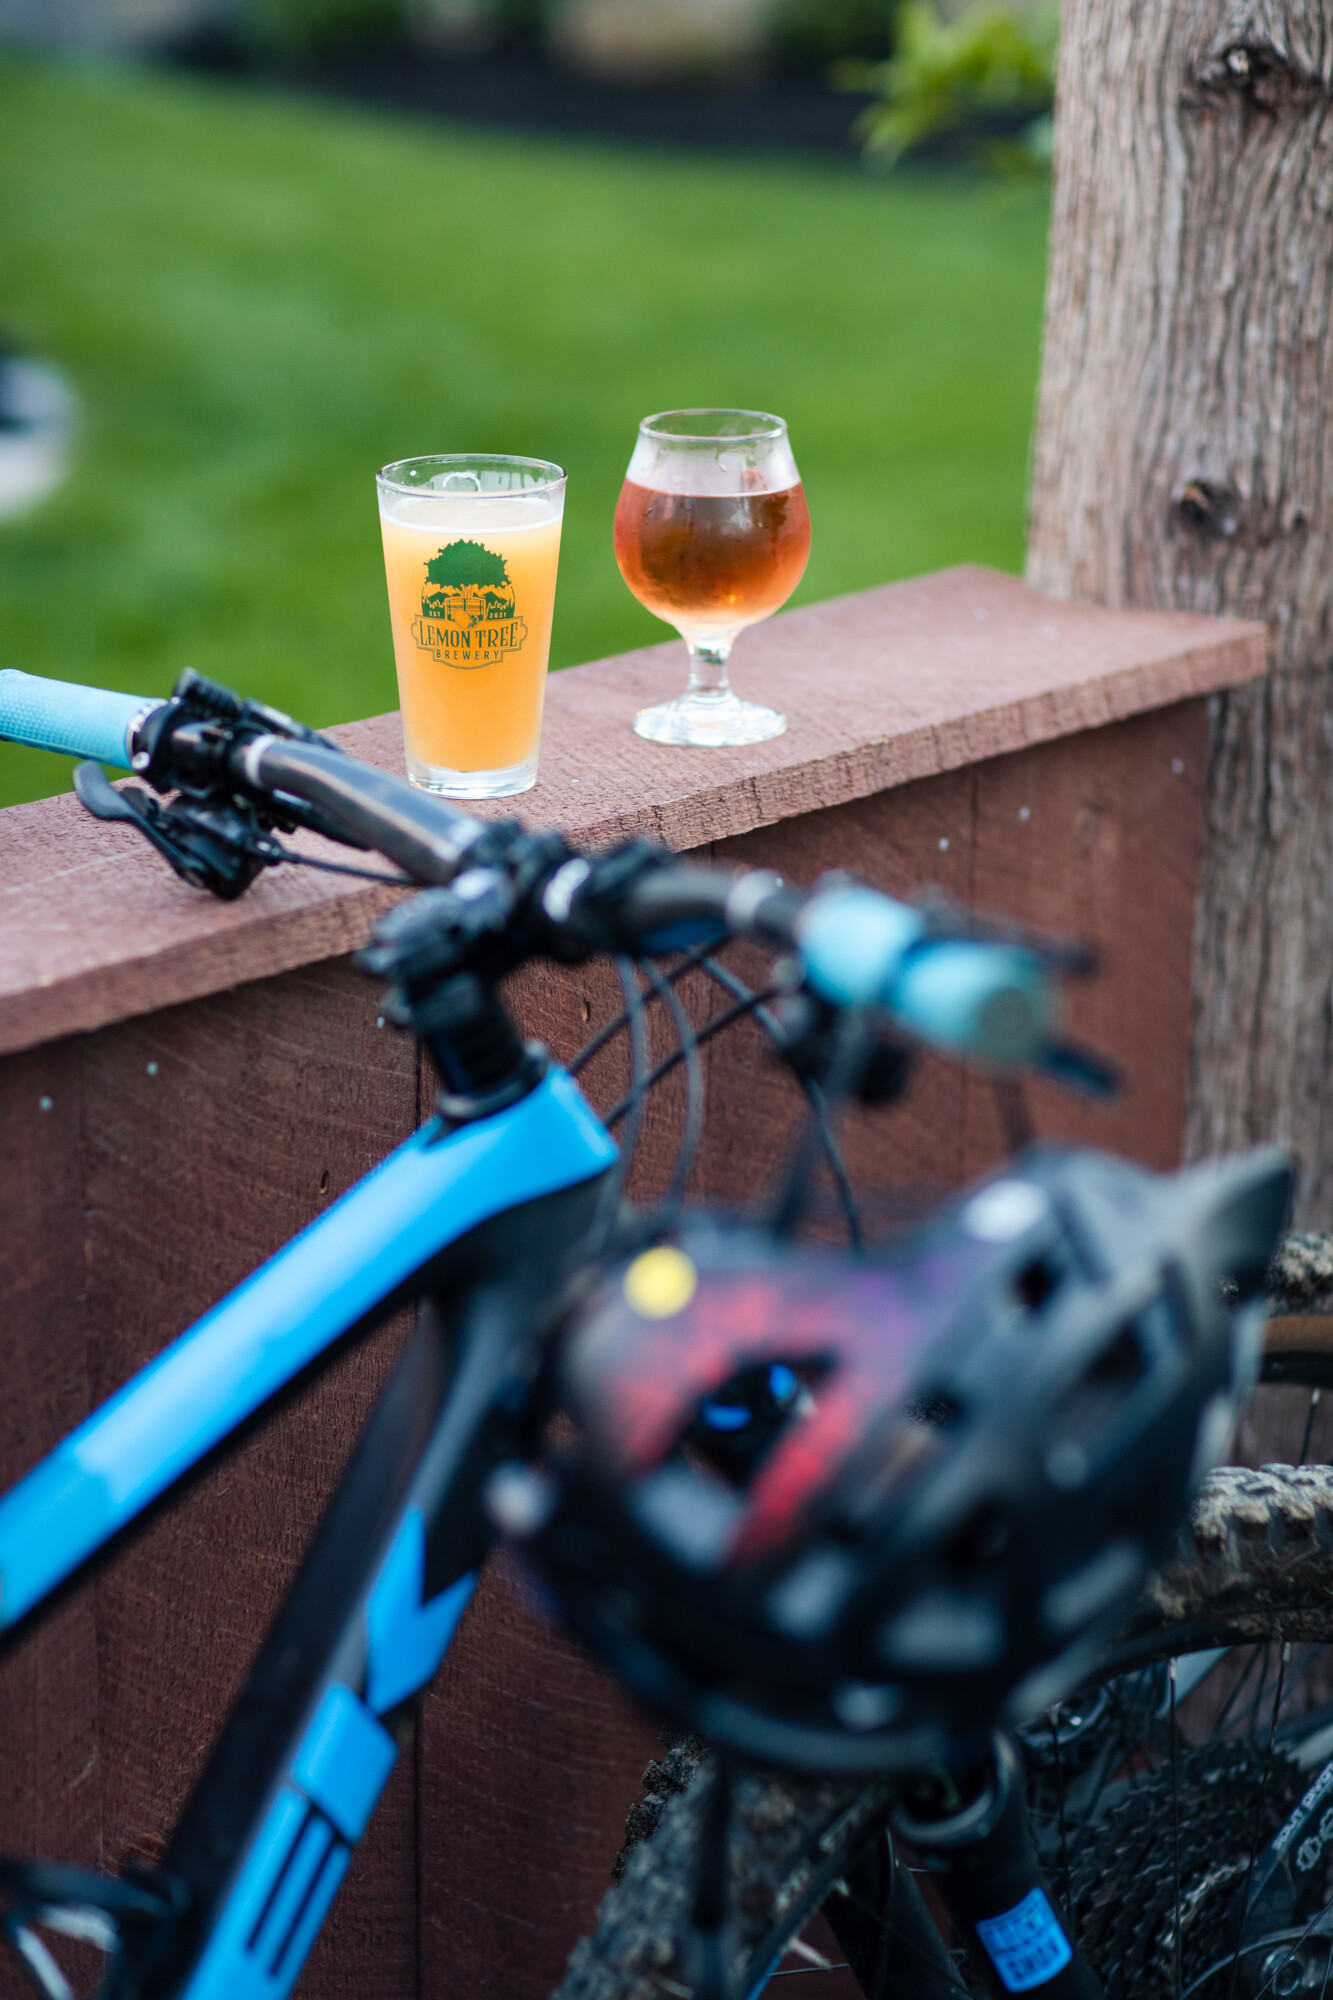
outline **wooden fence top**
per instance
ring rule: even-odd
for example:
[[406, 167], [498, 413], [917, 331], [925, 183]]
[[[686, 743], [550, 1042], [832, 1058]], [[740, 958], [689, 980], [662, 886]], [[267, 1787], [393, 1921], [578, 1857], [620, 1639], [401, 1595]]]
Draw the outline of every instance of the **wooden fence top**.
[[[788, 733], [767, 744], [732, 750], [671, 749], [642, 742], [629, 728], [633, 711], [684, 686], [684, 647], [670, 642], [564, 671], [549, 682], [539, 783], [529, 794], [477, 810], [561, 829], [595, 846], [641, 832], [681, 850], [1253, 679], [1265, 670], [1266, 632], [1261, 624], [1183, 614], [1115, 611], [1043, 598], [1010, 575], [965, 566], [789, 612], [742, 636], [733, 671], [740, 693], [773, 702], [789, 715]], [[19, 1050], [356, 949], [396, 890], [292, 867], [268, 872], [235, 904], [221, 904], [180, 882], [130, 828], [93, 822], [70, 794], [0, 811], [0, 1052]], [[350, 752], [387, 768], [403, 768], [398, 719], [392, 714], [330, 731]]]

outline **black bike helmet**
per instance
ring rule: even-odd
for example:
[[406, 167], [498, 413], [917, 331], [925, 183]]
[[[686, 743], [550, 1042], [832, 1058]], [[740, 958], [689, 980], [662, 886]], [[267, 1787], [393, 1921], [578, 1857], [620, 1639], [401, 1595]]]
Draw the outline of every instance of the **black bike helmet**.
[[761, 1760], [837, 1772], [921, 1764], [997, 1718], [1030, 1719], [1087, 1676], [1102, 1640], [1169, 1545], [1195, 1484], [1224, 1448], [1238, 1395], [1253, 1378], [1264, 1275], [1289, 1202], [1289, 1163], [1272, 1150], [1162, 1178], [1097, 1153], [1040, 1151], [982, 1183], [882, 1253], [868, 1259], [702, 1224], [616, 1268], [564, 1329], [554, 1411], [532, 1463], [501, 1465], [489, 1486], [492, 1514], [524, 1547], [579, 1633], [649, 1702], [712, 1739]]

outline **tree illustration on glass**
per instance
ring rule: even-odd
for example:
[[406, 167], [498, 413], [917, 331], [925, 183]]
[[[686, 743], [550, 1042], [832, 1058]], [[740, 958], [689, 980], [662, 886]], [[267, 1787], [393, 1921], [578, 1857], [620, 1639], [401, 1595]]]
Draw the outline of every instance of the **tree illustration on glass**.
[[459, 625], [475, 626], [485, 620], [503, 620], [515, 617], [515, 596], [504, 558], [478, 542], [459, 539], [440, 549], [427, 565], [421, 605], [423, 616]]

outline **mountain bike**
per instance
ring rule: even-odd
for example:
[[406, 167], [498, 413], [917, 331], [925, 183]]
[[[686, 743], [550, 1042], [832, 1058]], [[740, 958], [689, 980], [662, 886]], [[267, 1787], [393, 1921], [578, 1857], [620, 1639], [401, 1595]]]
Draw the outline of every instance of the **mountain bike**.
[[[819, 1145], [837, 1155], [814, 1067], [839, 1019], [875, 1015], [870, 1066], [896, 1075], [902, 1052], [878, 1031], [925, 1032], [937, 1045], [1077, 1068], [1049, 1028], [1060, 954], [835, 882], [809, 900], [762, 873], [734, 880], [635, 845], [606, 856], [580, 856], [557, 838], [484, 823], [355, 761], [287, 719], [188, 677], [171, 703], [147, 703], [9, 674], [0, 681], [0, 726], [8, 735], [141, 771], [154, 791], [112, 789], [94, 761], [80, 767], [77, 789], [92, 811], [135, 826], [190, 882], [224, 896], [239, 894], [261, 867], [296, 858], [281, 837], [303, 827], [390, 857], [407, 885], [448, 884], [386, 918], [366, 961], [390, 986], [389, 1016], [427, 1042], [441, 1077], [437, 1117], [93, 1415], [0, 1501], [0, 1622], [13, 1637], [119, 1539], [271, 1407], [407, 1299], [423, 1300], [418, 1322], [156, 1873], [111, 1885], [21, 1866], [9, 1870], [10, 1932], [43, 1991], [63, 1990], [41, 1924], [114, 1946], [108, 1992], [282, 1994], [293, 1984], [398, 1751], [395, 1727], [443, 1657], [494, 1531], [482, 1502], [484, 1481], [521, 1413], [540, 1303], [563, 1283], [571, 1243], [590, 1255], [620, 1223], [620, 1193], [648, 1078], [639, 958], [667, 953], [672, 972], [643, 959], [649, 994], [674, 1017], [676, 976], [729, 936], [752, 937], [808, 966], [787, 997], [807, 1018], [787, 1035], [789, 1057], [806, 1072]], [[618, 1150], [567, 1074], [517, 1037], [496, 991], [504, 974], [542, 951], [567, 961], [607, 952], [620, 969], [636, 1069]], [[496, 1293], [517, 1266], [528, 1310], [501, 1315]], [[755, 1010], [758, 998], [719, 968], [732, 1018]], [[697, 1039], [686, 1038], [682, 1060], [697, 1087]]]
[[[166, 1352], [0, 1501], [0, 1620], [12, 1636], [275, 1402], [406, 1298], [422, 1300], [419, 1321], [158, 1868], [110, 1881], [42, 1864], [6, 1864], [7, 1928], [40, 1992], [69, 1991], [42, 1932], [98, 1943], [108, 1954], [107, 1995], [285, 1994], [294, 1983], [394, 1760], [402, 1718], [443, 1657], [495, 1532], [540, 1533], [541, 1488], [516, 1477], [548, 1376], [548, 1339], [598, 1267], [644, 1253], [678, 1222], [698, 1119], [698, 1041], [744, 1013], [757, 1016], [806, 1090], [810, 1121], [770, 1210], [780, 1237], [797, 1228], [816, 1156], [824, 1159], [850, 1236], [861, 1234], [830, 1111], [843, 1095], [890, 1102], [901, 1088], [907, 1039], [1104, 1088], [1100, 1065], [1054, 1032], [1054, 985], [1078, 954], [940, 905], [917, 909], [836, 880], [803, 897], [765, 873], [729, 878], [635, 844], [601, 857], [474, 819], [346, 756], [288, 719], [187, 675], [171, 703], [155, 703], [0, 674], [0, 733], [141, 773], [154, 791], [112, 788], [94, 762], [75, 775], [80, 798], [97, 816], [133, 825], [188, 880], [219, 895], [238, 895], [262, 867], [299, 859], [281, 837], [303, 828], [389, 857], [408, 884], [441, 883], [385, 918], [364, 962], [391, 985], [390, 1017], [425, 1040], [443, 1078], [437, 1118]], [[1019, 1734], [1020, 1753], [1000, 1739], [967, 1797], [942, 1765], [912, 1794], [882, 1778], [751, 1771], [724, 1785], [685, 1782], [699, 1758], [690, 1740], [667, 1752], [660, 1782], [681, 1791], [629, 1858], [596, 1937], [577, 1952], [564, 1992], [752, 1991], [823, 1902], [868, 1993], [903, 1971], [942, 1994], [962, 1978], [897, 1851], [951, 1850], [950, 1894], [970, 1871], [1003, 1900], [1018, 1872], [1033, 1894], [1050, 1849], [1027, 1834], [1021, 1754], [1035, 1807], [1041, 1752]], [[1055, 1709], [1056, 1784], [1073, 1741], [1099, 1744], [1112, 1780], [1156, 1742], [1157, 1695], [1128, 1755], [1101, 1718], [1145, 1713], [1134, 1689], [1189, 1646], [1217, 1654], [1243, 1636], [1325, 1635], [1319, 1474], [1273, 1478], [1264, 1520], [1315, 1524], [1275, 1589], [1244, 1532], [1243, 1496], [1213, 1493], [1226, 1558], [1176, 1565], [1145, 1614], [1095, 1716]], [[544, 1053], [519, 1042], [496, 993], [504, 975], [539, 952], [569, 962], [602, 952], [617, 962], [634, 1073], [629, 1093], [603, 1124]], [[649, 1082], [683, 1065], [691, 1102], [665, 1215], [626, 1218], [623, 1177]], [[790, 1417], [818, 1385], [766, 1375], [714, 1400], [704, 1430]], [[1089, 1979], [1075, 1939], [1052, 1913], [1024, 1991]], [[728, 936], [756, 941], [785, 962], [778, 991], [761, 999], [715, 958]], [[675, 994], [680, 976], [697, 965], [722, 986], [728, 1006], [696, 1033]], [[727, 1884], [720, 1921], [701, 1927], [722, 1949], [701, 1971], [688, 1963], [707, 1876]], [[678, 1051], [651, 1069], [644, 1017], [653, 1004], [674, 1021]], [[606, 1126], [624, 1122], [619, 1154]]]

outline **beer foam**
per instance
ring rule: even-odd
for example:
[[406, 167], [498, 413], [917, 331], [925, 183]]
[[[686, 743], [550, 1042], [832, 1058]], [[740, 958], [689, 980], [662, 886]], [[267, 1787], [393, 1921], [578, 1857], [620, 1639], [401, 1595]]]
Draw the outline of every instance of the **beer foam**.
[[448, 493], [426, 489], [408, 490], [380, 487], [380, 510], [382, 518], [403, 527], [436, 536], [491, 535], [547, 526], [562, 519], [563, 492], [549, 493], [458, 492]]
[[743, 497], [788, 490], [799, 483], [800, 475], [787, 437], [683, 441], [640, 433], [626, 476], [633, 483], [657, 491], [707, 497]]

